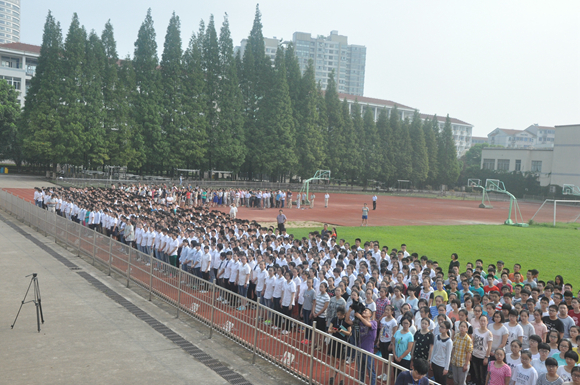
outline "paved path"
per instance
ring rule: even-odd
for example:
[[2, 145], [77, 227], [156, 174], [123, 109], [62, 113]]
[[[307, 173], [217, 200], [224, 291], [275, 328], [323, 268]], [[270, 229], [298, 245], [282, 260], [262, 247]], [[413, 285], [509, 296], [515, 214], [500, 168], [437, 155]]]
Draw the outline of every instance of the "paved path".
[[[3, 294], [0, 298], [0, 383], [55, 384], [79, 383], [88, 384], [162, 384], [211, 384], [246, 383], [256, 384], [299, 383], [296, 379], [260, 360], [252, 367], [244, 349], [218, 335], [208, 341], [205, 327], [182, 321], [125, 287], [120, 283], [53, 243], [15, 222], [6, 212], [0, 210], [0, 289]], [[39, 334], [36, 329], [36, 314], [32, 303], [24, 305], [14, 329], [10, 328], [30, 281], [24, 276], [33, 272], [38, 273], [45, 321]], [[53, 256], [63, 257], [80, 267], [80, 271], [72, 270]], [[182, 343], [188, 344], [188, 348], [176, 346], [176, 338]], [[146, 316], [154, 319], [148, 323]]]
[[49, 182], [47, 182], [45, 178], [38, 176], [29, 176], [14, 174], [0, 174], [0, 188], [27, 188], [42, 187], [57, 186]]

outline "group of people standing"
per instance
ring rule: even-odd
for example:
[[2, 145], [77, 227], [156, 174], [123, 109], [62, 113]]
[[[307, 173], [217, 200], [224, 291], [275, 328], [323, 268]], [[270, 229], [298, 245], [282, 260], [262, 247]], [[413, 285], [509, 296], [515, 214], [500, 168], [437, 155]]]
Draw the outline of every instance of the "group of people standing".
[[[187, 199], [194, 199], [185, 192], [185, 205], [179, 190], [140, 186], [124, 186], [108, 189], [45, 189], [41, 204], [48, 209], [44, 196], [54, 199], [55, 213], [118, 239], [139, 250], [209, 281], [216, 279], [219, 285], [246, 298], [248, 302], [232, 304], [234, 311], [246, 311], [248, 304], [258, 300], [272, 312], [264, 322], [272, 331], [314, 345], [336, 369], [331, 380], [340, 383], [347, 368], [355, 364], [362, 382], [367, 380], [373, 385], [388, 378], [383, 368], [375, 364], [377, 353], [386, 359], [391, 353], [396, 364], [411, 371], [403, 373], [402, 381], [413, 380], [416, 384], [429, 371], [435, 381], [444, 384], [450, 376], [455, 385], [466, 385], [467, 381], [476, 385], [559, 385], [567, 381], [580, 385], [580, 370], [577, 366], [580, 337], [580, 302], [562, 276], [542, 281], [536, 268], [523, 271], [520, 264], [515, 264], [512, 271], [501, 261], [485, 266], [481, 260], [466, 263], [462, 269], [457, 254], [453, 253], [447, 271], [433, 259], [408, 251], [405, 244], [393, 249], [376, 241], [363, 242], [357, 238], [353, 245], [338, 237], [336, 229], [311, 232], [308, 237], [296, 238], [283, 229], [267, 228], [246, 220], [234, 219], [220, 211], [188, 204]], [[301, 330], [299, 321], [311, 326], [316, 321], [317, 336], [332, 335], [335, 339], [314, 338], [307, 328]], [[286, 323], [274, 311], [286, 315]], [[362, 354], [348, 346], [357, 346]]]

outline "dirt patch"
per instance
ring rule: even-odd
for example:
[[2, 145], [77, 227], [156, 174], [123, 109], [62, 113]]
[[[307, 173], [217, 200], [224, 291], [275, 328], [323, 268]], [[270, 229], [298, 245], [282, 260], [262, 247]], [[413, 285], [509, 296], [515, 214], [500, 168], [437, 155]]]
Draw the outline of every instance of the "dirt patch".
[[[323, 223], [319, 222], [311, 221], [287, 221], [286, 223], [286, 227], [289, 228], [317, 228], [322, 229], [323, 227]], [[260, 222], [261, 225], [266, 227], [270, 227], [271, 226], [276, 228], [277, 226], [277, 222]]]

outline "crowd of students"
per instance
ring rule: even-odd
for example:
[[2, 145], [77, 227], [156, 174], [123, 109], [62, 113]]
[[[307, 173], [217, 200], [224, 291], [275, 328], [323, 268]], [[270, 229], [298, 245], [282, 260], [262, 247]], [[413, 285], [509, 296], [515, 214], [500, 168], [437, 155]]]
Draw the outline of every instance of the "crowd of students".
[[[40, 206], [47, 207], [52, 203], [57, 214], [95, 229], [208, 281], [216, 280], [219, 285], [250, 300], [231, 304], [236, 311], [244, 312], [256, 299], [269, 308], [308, 325], [316, 321], [317, 335], [329, 333], [345, 343], [340, 344], [310, 335], [295, 322], [284, 322], [278, 317], [263, 320], [271, 329], [284, 335], [295, 334], [305, 344], [315, 343], [314, 348], [327, 353], [337, 371], [331, 382], [340, 383], [346, 366], [357, 365], [361, 381], [386, 381], [387, 373], [376, 373], [375, 353], [386, 357], [391, 353], [395, 363], [410, 370], [399, 375], [412, 376], [416, 381], [426, 374], [425, 365], [429, 367], [435, 382], [446, 385], [448, 376], [457, 385], [473, 384], [478, 385], [559, 385], [565, 382], [580, 385], [578, 346], [580, 342], [580, 301], [574, 296], [573, 287], [559, 275], [552, 279], [541, 278], [537, 269], [524, 270], [517, 262], [510, 270], [501, 260], [485, 265], [481, 259], [463, 264], [456, 253], [451, 254], [449, 266], [445, 270], [436, 260], [408, 251], [405, 244], [393, 249], [376, 241], [363, 242], [357, 238], [353, 246], [326, 227], [300, 239], [272, 227], [266, 228], [253, 221], [234, 219], [222, 212], [188, 202], [191, 196], [178, 194], [179, 188], [158, 189], [150, 186], [123, 186], [109, 189], [43, 189]], [[369, 354], [356, 354], [351, 344], [359, 347]]]

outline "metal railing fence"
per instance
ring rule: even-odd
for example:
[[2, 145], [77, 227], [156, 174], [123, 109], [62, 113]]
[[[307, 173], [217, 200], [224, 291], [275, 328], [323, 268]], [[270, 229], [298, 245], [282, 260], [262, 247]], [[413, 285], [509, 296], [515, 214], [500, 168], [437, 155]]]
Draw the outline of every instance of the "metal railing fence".
[[[25, 224], [71, 248], [94, 265], [99, 263], [108, 274], [117, 273], [126, 281], [126, 287], [135, 284], [148, 291], [149, 300], [154, 296], [175, 308], [176, 317], [185, 316], [192, 317], [208, 327], [208, 339], [216, 332], [234, 341], [253, 353], [252, 362], [259, 356], [309, 384], [327, 384], [336, 376], [335, 384], [369, 384], [373, 374], [388, 385], [394, 384], [396, 371], [407, 370], [393, 362], [392, 354], [386, 359], [363, 350], [356, 346], [317, 329], [316, 321], [311, 325], [271, 309], [258, 301], [251, 300], [187, 272], [130, 247], [99, 232], [38, 207], [4, 190], [0, 190], [0, 207]], [[347, 365], [341, 358], [349, 357], [351, 362]]]

